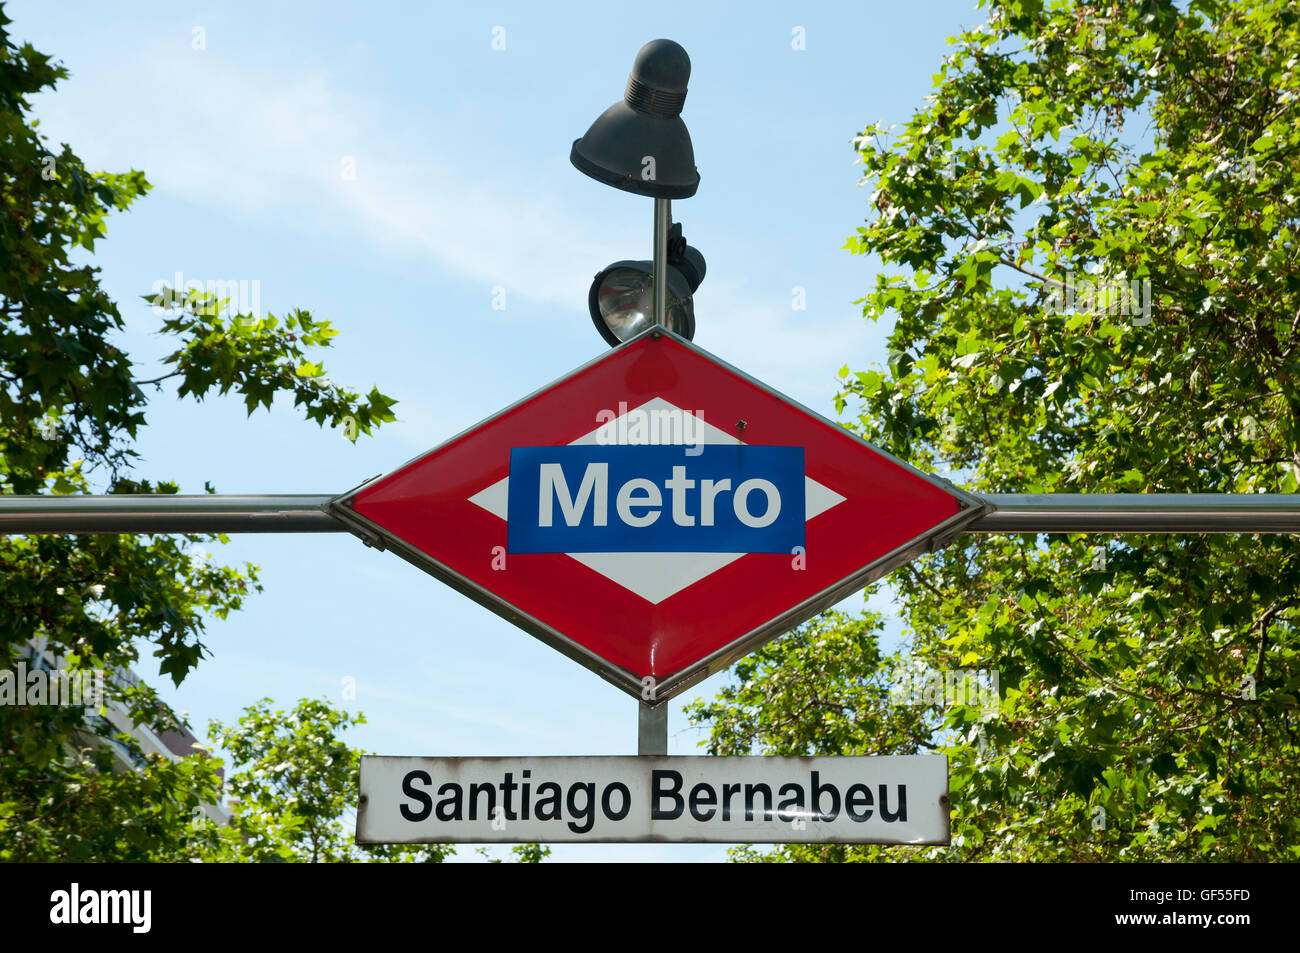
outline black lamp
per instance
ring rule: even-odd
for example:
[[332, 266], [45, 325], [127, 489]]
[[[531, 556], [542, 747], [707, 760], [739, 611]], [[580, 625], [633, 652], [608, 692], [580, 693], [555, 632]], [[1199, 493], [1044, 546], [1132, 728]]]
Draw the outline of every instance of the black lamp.
[[[617, 346], [656, 324], [653, 303], [653, 262], [646, 260], [623, 260], [609, 265], [595, 276], [589, 294], [589, 311], [597, 329], [610, 346]], [[673, 224], [670, 234], [667, 276], [667, 304], [664, 325], [688, 340], [693, 339], [695, 327], [692, 296], [705, 276], [706, 262], [698, 250], [686, 244], [681, 232], [681, 224]]]
[[691, 63], [685, 50], [672, 40], [660, 39], [646, 44], [636, 56], [623, 100], [609, 107], [591, 126], [584, 136], [574, 142], [571, 152], [571, 163], [586, 175], [614, 187], [648, 197], [678, 199], [695, 195], [699, 182], [690, 135], [680, 116], [686, 95]]
[[623, 100], [608, 108], [572, 146], [571, 163], [586, 175], [613, 187], [655, 199], [654, 260], [622, 260], [605, 267], [595, 276], [589, 294], [589, 312], [599, 333], [613, 347], [658, 324], [692, 340], [695, 327], [692, 296], [705, 275], [705, 260], [698, 250], [685, 244], [680, 225], [672, 225], [670, 199], [694, 196], [700, 182], [689, 134], [680, 116], [690, 73], [690, 60], [682, 46], [669, 40], [661, 39], [645, 44], [636, 57]]

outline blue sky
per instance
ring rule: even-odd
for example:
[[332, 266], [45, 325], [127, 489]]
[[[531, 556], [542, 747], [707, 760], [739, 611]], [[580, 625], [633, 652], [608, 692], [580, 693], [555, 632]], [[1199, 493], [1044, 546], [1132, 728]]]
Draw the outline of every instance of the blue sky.
[[[674, 217], [708, 260], [708, 275], [696, 296], [697, 344], [829, 417], [837, 367], [883, 363], [885, 327], [867, 325], [854, 302], [872, 287], [874, 264], [841, 249], [868, 209], [850, 140], [870, 122], [903, 123], [927, 93], [952, 35], [984, 18], [971, 1], [638, 5], [635, 17], [598, 4], [509, 5], [136, 2], [127, 7], [23, 0], [6, 5], [14, 36], [65, 63], [72, 77], [35, 104], [42, 131], [100, 169], [143, 169], [155, 188], [128, 213], [113, 218], [94, 258], [128, 322], [122, 344], [151, 378], [169, 346], [142, 295], [179, 272], [187, 279], [258, 281], [262, 311], [312, 310], [342, 331], [325, 363], [330, 379], [395, 396], [399, 421], [355, 445], [280, 406], [247, 417], [239, 400], [175, 401], [165, 389], [150, 407], [138, 475], [200, 492], [206, 479], [221, 492], [341, 492], [434, 446], [604, 351], [585, 312], [590, 277], [611, 260], [650, 256], [652, 202], [593, 182], [568, 164], [570, 145], [605, 108], [620, 98], [635, 54], [646, 41], [666, 36], [685, 46], [694, 65], [684, 113], [702, 180], [696, 197], [674, 203]], [[235, 536], [216, 558], [259, 565], [266, 592], [206, 633], [212, 655], [176, 690], [147, 656], [138, 667], [203, 735], [210, 717], [233, 722], [243, 706], [265, 695], [286, 707], [305, 695], [341, 700], [342, 680], [352, 676], [367, 721], [348, 740], [377, 754], [482, 756], [634, 753], [636, 702], [599, 678], [393, 556], [340, 536]], [[557, 845], [553, 860], [718, 860], [723, 845]], [[669, 752], [694, 754], [703, 737], [673, 705]], [[714, 695], [726, 675], [705, 681], [687, 697]], [[806, 289], [806, 310], [792, 309], [794, 287]], [[495, 288], [505, 288], [505, 310], [492, 308]]]

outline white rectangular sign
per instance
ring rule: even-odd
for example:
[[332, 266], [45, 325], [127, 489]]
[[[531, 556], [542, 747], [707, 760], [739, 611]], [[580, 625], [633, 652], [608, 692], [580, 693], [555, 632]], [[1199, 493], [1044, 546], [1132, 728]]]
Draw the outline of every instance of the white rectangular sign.
[[858, 757], [642, 757], [427, 758], [370, 756], [362, 757], [357, 843], [592, 842], [680, 842], [703, 841], [738, 843], [815, 842], [904, 844], [949, 844], [948, 763], [944, 755]]

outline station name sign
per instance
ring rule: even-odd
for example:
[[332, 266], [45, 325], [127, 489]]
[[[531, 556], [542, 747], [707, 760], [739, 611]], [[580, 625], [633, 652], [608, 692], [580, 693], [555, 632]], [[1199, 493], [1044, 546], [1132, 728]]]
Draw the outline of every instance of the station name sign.
[[856, 757], [641, 757], [433, 758], [368, 756], [362, 758], [357, 843], [686, 842], [767, 843], [790, 842], [915, 844], [949, 844], [948, 765], [944, 755]]

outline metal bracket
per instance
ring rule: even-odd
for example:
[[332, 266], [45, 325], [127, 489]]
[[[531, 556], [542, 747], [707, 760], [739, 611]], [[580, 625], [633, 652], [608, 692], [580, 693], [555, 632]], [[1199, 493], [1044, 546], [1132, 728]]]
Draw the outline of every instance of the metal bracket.
[[638, 756], [667, 756], [667, 747], [668, 706], [665, 702], [653, 707], [639, 701], [638, 732]]

